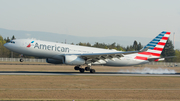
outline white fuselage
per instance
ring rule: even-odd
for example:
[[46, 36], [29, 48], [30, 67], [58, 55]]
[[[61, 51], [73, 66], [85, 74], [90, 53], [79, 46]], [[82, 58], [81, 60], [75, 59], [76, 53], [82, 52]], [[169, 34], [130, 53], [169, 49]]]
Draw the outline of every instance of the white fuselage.
[[[74, 45], [58, 43], [51, 42], [45, 41], [36, 40], [28, 39], [19, 39], [17, 40], [13, 40], [14, 43], [6, 43], [4, 46], [10, 50], [18, 53], [27, 55], [41, 57], [54, 59], [58, 60], [62, 60], [64, 55], [77, 55], [87, 53], [91, 54], [98, 53], [105, 53], [118, 52], [120, 51], [113, 50], [96, 48], [83, 46]], [[127, 55], [123, 55], [125, 56], [120, 58], [107, 59], [106, 61], [102, 61], [93, 63], [94, 64], [100, 64], [112, 66], [126, 66], [142, 64], [150, 62], [146, 60], [140, 60], [134, 59], [137, 54], [138, 53], [134, 53], [134, 54]]]

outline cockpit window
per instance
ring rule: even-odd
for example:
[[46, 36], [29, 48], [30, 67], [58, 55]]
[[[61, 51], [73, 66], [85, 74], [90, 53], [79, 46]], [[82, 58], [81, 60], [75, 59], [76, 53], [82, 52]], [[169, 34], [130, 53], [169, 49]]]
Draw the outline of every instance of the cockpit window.
[[13, 41], [8, 42], [10, 43], [14, 43], [15, 45], [15, 42]]

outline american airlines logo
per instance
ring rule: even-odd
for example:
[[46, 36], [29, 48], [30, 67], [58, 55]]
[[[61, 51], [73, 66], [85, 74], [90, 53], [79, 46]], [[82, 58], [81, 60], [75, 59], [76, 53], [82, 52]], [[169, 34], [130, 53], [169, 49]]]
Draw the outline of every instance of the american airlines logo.
[[30, 45], [35, 42], [33, 41], [27, 46], [28, 48], [32, 46]]
[[62, 47], [54, 45], [49, 45], [43, 44], [35, 43], [35, 46], [33, 43], [35, 42], [33, 41], [26, 47], [30, 48], [28, 47], [34, 46], [34, 48], [36, 48], [46, 50], [56, 51], [61, 52], [69, 52], [69, 48], [67, 47]]

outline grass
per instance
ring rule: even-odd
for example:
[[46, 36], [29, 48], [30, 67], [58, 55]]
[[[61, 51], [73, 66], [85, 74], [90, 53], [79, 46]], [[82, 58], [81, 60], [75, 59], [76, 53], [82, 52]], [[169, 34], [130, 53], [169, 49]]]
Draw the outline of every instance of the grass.
[[[0, 100], [57, 100], [72, 101], [73, 99], [76, 101], [152, 101], [156, 100], [160, 101], [169, 100], [173, 101], [180, 100], [180, 77], [143, 77], [121, 76], [48, 76], [18, 75], [20, 76], [12, 75], [0, 75]], [[67, 71], [74, 72], [73, 66], [55, 65], [0, 65], [0, 71], [57, 71]], [[95, 69], [100, 72], [117, 71], [120, 69], [143, 68], [141, 67], [124, 67], [120, 68], [114, 67], [110, 68], [102, 66], [94, 66]], [[170, 67], [171, 69], [175, 69], [180, 70], [176, 67]], [[157, 67], [152, 67], [155, 68]]]
[[1, 88], [0, 93], [0, 98], [10, 98], [15, 99], [13, 98], [26, 99], [28, 98], [33, 99], [87, 99], [113, 99], [111, 100], [120, 99], [138, 100], [136, 99], [145, 100], [176, 100], [180, 99], [180, 95], [179, 97], [180, 91], [180, 78], [176, 77], [132, 77], [110, 76], [0, 76], [0, 81], [2, 81], [0, 87]]

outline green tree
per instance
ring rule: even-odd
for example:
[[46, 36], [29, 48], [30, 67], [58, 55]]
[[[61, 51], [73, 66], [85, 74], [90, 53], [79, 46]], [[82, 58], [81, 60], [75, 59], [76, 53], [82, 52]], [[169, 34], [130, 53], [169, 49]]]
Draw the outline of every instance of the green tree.
[[3, 38], [4, 37], [0, 36], [0, 57], [9, 57], [10, 55], [10, 51], [3, 46], [6, 42]]
[[6, 42], [6, 43], [10, 41], [9, 37], [8, 37], [4, 39]]
[[13, 35], [11, 39], [12, 40], [16, 39], [14, 35]]
[[128, 45], [126, 48], [126, 51], [130, 51], [130, 47]]
[[117, 46], [117, 50], [121, 51], [125, 51], [125, 49], [121, 46], [119, 45], [121, 44], [117, 44], [116, 48]]
[[90, 46], [91, 46], [91, 44], [89, 42], [85, 45]]
[[[163, 50], [161, 55], [162, 57], [175, 56], [175, 52], [174, 47], [171, 40], [168, 39], [166, 44]], [[174, 60], [174, 58], [167, 58], [166, 57], [165, 62], [173, 62]]]
[[138, 45], [136, 39], [133, 44], [134, 51], [135, 50], [139, 49], [138, 48]]
[[180, 50], [175, 50], [175, 56], [177, 57], [174, 58], [175, 62], [180, 62]]
[[138, 51], [142, 49], [144, 47], [140, 44], [142, 43], [140, 41], [137, 47], [137, 49]]
[[111, 49], [116, 49], [116, 43], [115, 42], [113, 43], [108, 47]]

